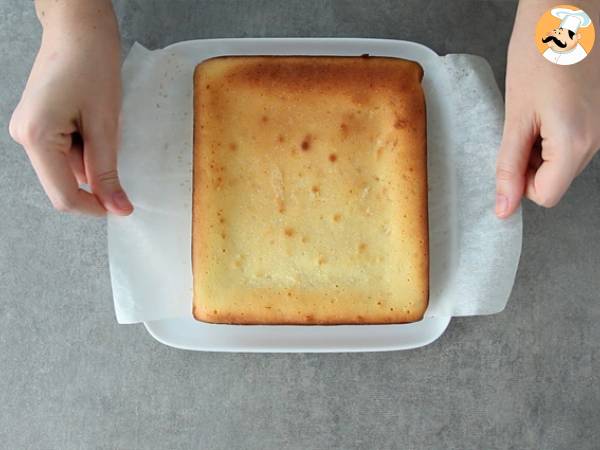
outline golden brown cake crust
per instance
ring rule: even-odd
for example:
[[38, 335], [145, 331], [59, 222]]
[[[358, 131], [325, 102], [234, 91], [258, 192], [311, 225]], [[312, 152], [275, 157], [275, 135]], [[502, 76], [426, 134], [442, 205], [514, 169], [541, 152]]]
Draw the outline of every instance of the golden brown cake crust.
[[421, 84], [423, 72], [418, 63], [394, 58], [241, 56], [212, 58], [196, 66], [194, 77], [194, 136], [192, 262], [194, 277], [193, 315], [198, 320], [215, 323], [256, 324], [364, 324], [413, 322], [422, 318], [428, 302], [428, 239], [425, 102]]

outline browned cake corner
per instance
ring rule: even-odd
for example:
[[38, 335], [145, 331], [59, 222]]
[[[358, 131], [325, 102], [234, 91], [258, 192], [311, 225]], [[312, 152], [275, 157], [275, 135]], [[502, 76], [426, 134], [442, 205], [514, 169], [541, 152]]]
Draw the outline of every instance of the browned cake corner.
[[421, 319], [428, 304], [428, 245], [425, 101], [421, 85], [423, 71], [417, 63], [394, 58], [326, 57], [223, 57], [207, 60], [197, 66], [194, 77], [194, 162], [192, 255], [194, 282], [193, 316], [198, 320], [215, 323], [258, 324], [363, 324], [412, 322]]

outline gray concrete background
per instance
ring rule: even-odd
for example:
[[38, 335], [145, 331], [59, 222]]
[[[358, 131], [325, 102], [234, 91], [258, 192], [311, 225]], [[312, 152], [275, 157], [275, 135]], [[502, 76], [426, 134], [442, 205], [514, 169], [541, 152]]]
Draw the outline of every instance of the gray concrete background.
[[[591, 449], [600, 447], [600, 293], [600, 158], [596, 158], [576, 181], [560, 206], [548, 211], [524, 203], [524, 247], [515, 287], [506, 311], [495, 316], [455, 319], [440, 340], [425, 348], [405, 352], [339, 355], [259, 355], [195, 353], [175, 350], [155, 342], [141, 326], [119, 326], [114, 319], [107, 261], [105, 221], [55, 214], [46, 199], [23, 152], [12, 143], [5, 129], [28, 74], [41, 35], [30, 1], [0, 0], [0, 156], [0, 448], [5, 449], [355, 449], [501, 449]], [[465, 52], [486, 56], [503, 87], [505, 52], [516, 4], [512, 1], [148, 1], [116, 0], [125, 51], [135, 39], [152, 49], [184, 39], [221, 37], [300, 36], [346, 36], [408, 39], [423, 43], [440, 53]]]

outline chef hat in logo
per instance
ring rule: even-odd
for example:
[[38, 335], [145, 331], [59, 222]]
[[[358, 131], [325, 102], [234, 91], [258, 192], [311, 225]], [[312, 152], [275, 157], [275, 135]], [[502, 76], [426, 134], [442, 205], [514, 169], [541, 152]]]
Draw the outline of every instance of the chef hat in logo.
[[589, 26], [591, 24], [591, 20], [589, 16], [582, 10], [576, 10], [576, 11], [564, 8], [555, 8], [551, 10], [551, 14], [555, 17], [561, 19], [560, 27], [564, 29], [569, 30], [576, 33], [580, 27], [584, 28]]

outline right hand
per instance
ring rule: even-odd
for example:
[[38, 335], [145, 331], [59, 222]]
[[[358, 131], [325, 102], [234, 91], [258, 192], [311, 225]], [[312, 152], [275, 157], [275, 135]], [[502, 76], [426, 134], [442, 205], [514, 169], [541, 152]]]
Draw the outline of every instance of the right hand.
[[[507, 218], [517, 209], [523, 196], [544, 207], [552, 207], [558, 203], [574, 179], [586, 166], [597, 152], [600, 146], [600, 130], [597, 123], [600, 112], [600, 86], [597, 79], [600, 69], [600, 57], [597, 50], [592, 51], [582, 62], [569, 66], [556, 65], [544, 59], [538, 52], [532, 37], [536, 22], [546, 9], [556, 4], [554, 0], [538, 0], [520, 2], [508, 52], [506, 84], [506, 110], [504, 132], [497, 161], [496, 182], [497, 187], [496, 213], [499, 218]], [[594, 17], [598, 17], [599, 9], [597, 4], [589, 2], [582, 6]]]
[[[117, 23], [110, 2], [102, 2], [104, 6], [81, 12], [79, 16], [59, 10], [37, 12], [44, 26], [42, 42], [22, 97], [11, 118], [9, 130], [14, 140], [23, 146], [40, 181], [53, 206], [59, 211], [74, 212], [102, 216], [108, 211], [120, 215], [129, 215], [134, 209], [120, 185], [117, 170], [118, 123], [121, 97], [120, 66], [120, 47]], [[80, 188], [80, 184], [89, 184], [92, 194]]]

